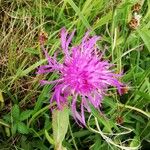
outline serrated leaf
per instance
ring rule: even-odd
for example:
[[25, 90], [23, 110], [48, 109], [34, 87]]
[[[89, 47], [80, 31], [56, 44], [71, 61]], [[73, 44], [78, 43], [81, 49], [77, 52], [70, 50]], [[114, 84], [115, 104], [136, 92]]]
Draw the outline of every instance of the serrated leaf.
[[18, 124], [18, 128], [17, 129], [19, 133], [24, 134], [28, 134], [29, 133], [29, 129], [28, 128], [23, 122], [19, 122]]
[[29, 118], [31, 115], [33, 111], [34, 110], [27, 110], [23, 112], [20, 114], [20, 120], [23, 121]]
[[16, 104], [15, 104], [12, 109], [12, 113], [13, 121], [18, 121], [19, 119], [20, 113], [19, 106]]
[[69, 112], [67, 107], [65, 107], [61, 110], [54, 110], [52, 114], [52, 121], [53, 133], [53, 137], [56, 149], [61, 147], [62, 149], [62, 142], [64, 139], [68, 129], [69, 121]]

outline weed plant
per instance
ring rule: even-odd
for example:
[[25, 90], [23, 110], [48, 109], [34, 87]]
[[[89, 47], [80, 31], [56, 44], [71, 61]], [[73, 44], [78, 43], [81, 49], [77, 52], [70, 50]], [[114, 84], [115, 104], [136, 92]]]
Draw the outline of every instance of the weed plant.
[[[127, 149], [125, 150], [139, 149], [146, 150], [150, 149], [150, 85], [150, 0], [83, 0], [0, 0], [0, 150], [47, 150], [54, 149], [55, 140], [53, 137], [52, 114], [49, 108], [52, 104], [48, 103], [51, 96], [52, 85], [43, 87], [38, 83], [42, 79], [46, 79], [53, 80], [57, 77], [55, 73], [44, 75], [36, 75], [38, 66], [47, 63], [39, 44], [39, 34], [44, 31], [47, 36], [45, 46], [51, 56], [58, 50], [60, 53], [59, 58], [60, 62], [63, 56], [59, 38], [60, 29], [64, 27], [71, 31], [75, 28], [77, 32], [73, 42], [74, 44], [78, 44], [86, 31], [90, 29], [92, 34], [101, 36], [101, 40], [97, 43], [102, 52], [105, 51], [104, 58], [115, 64], [116, 68], [116, 72], [123, 73], [122, 82], [126, 83], [126, 87], [122, 88], [124, 94], [120, 97], [115, 90], [110, 88], [102, 103], [101, 111], [103, 115], [99, 115], [96, 110], [92, 109], [91, 115], [88, 113], [85, 114], [86, 118], [87, 127], [82, 128], [78, 126], [72, 118], [71, 111], [69, 117], [69, 128], [62, 143], [65, 148], [69, 150], [112, 150]], [[139, 10], [133, 10], [136, 3], [139, 3], [141, 7]]]

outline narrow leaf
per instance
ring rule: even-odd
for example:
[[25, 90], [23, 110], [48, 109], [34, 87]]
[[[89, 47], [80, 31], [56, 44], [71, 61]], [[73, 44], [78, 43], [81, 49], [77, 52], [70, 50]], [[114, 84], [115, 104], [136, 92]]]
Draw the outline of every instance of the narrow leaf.
[[93, 27], [94, 29], [94, 30], [102, 26], [103, 25], [104, 25], [110, 21], [111, 19], [112, 21], [112, 11], [109, 12], [104, 16], [97, 20]]
[[2, 96], [2, 91], [0, 89], [0, 102], [4, 103], [3, 94]]
[[17, 124], [13, 124], [11, 128], [11, 131], [12, 135], [15, 135], [17, 130]]
[[150, 31], [147, 29], [140, 29], [142, 30], [137, 30], [137, 31], [144, 42], [146, 46], [150, 53]]
[[111, 127], [113, 125], [110, 124], [111, 122], [105, 118], [104, 119], [104, 115], [103, 117], [101, 113], [100, 115], [100, 112], [95, 109], [93, 105], [89, 104], [91, 109], [91, 112], [93, 115], [94, 116], [98, 119], [99, 123], [102, 123], [106, 129], [106, 132], [110, 132], [111, 133], [112, 132]]
[[70, 4], [70, 5], [74, 10], [82, 21], [86, 28], [90, 29], [91, 27], [89, 23], [85, 17], [77, 6], [74, 2], [73, 0], [64, 0]]
[[52, 121], [53, 133], [53, 137], [55, 145], [55, 147], [58, 147], [55, 149], [62, 147], [62, 142], [64, 139], [68, 129], [69, 121], [69, 112], [67, 107], [65, 107], [61, 110], [54, 110], [52, 116]]
[[47, 131], [46, 129], [45, 132], [45, 136], [48, 141], [50, 144], [54, 145], [54, 141], [50, 136]]

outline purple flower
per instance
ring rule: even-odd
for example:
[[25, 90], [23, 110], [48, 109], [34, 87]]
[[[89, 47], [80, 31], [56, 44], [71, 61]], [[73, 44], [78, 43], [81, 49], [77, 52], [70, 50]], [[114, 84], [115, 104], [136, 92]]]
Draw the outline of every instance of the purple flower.
[[[64, 60], [62, 64], [58, 63], [56, 59], [56, 54], [54, 57], [50, 57], [45, 49], [44, 51], [46, 57], [48, 61], [48, 65], [46, 65], [39, 67], [38, 72], [39, 74], [52, 72], [56, 71], [59, 75], [59, 79], [52, 81], [41, 80], [41, 84], [55, 84], [54, 88], [54, 92], [51, 98], [50, 102], [56, 101], [58, 109], [62, 108], [64, 104], [70, 103], [73, 116], [78, 124], [86, 125], [85, 120], [84, 112], [85, 108], [89, 113], [90, 111], [89, 103], [93, 105], [97, 109], [99, 110], [103, 98], [107, 91], [108, 87], [113, 86], [118, 89], [119, 94], [121, 94], [121, 90], [122, 84], [117, 80], [120, 76], [119, 74], [115, 74], [113, 70], [110, 69], [113, 65], [105, 61], [101, 61], [101, 57], [98, 53], [98, 49], [95, 43], [101, 38], [98, 36], [89, 37], [89, 32], [87, 32], [83, 38], [81, 43], [79, 45], [68, 48], [74, 35], [75, 30], [69, 35], [65, 28], [61, 28], [61, 45], [63, 50], [64, 56]], [[78, 112], [76, 106], [79, 102], [81, 113]], [[72, 98], [71, 102], [69, 102], [68, 97]]]

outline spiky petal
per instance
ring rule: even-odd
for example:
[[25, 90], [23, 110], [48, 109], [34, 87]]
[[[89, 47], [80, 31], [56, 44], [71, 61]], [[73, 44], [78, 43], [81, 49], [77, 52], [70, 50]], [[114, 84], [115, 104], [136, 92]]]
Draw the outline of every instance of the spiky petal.
[[[84, 110], [90, 111], [89, 103], [93, 105], [97, 109], [99, 109], [101, 105], [101, 102], [109, 87], [113, 86], [117, 88], [121, 95], [121, 88], [122, 84], [118, 80], [119, 75], [114, 73], [114, 72], [111, 68], [113, 65], [106, 61], [102, 61], [100, 56], [96, 53], [99, 51], [95, 43], [101, 38], [98, 36], [89, 37], [89, 32], [86, 33], [82, 40], [80, 44], [69, 49], [69, 45], [74, 35], [74, 31], [69, 35], [65, 28], [61, 28], [61, 44], [64, 55], [64, 62], [61, 64], [57, 62], [56, 58], [51, 58], [45, 50], [45, 55], [48, 61], [48, 65], [43, 66], [39, 67], [38, 72], [39, 74], [43, 73], [54, 72], [54, 71], [59, 72], [59, 79], [53, 81], [49, 81], [41, 80], [42, 84], [55, 84], [54, 88], [54, 92], [51, 99], [51, 102], [56, 101], [58, 108], [61, 109], [64, 103], [68, 103], [68, 96], [72, 96], [72, 101], [70, 105], [72, 110], [73, 116], [77, 123], [85, 125], [85, 121]], [[81, 113], [77, 112], [77, 102], [80, 106]]]

